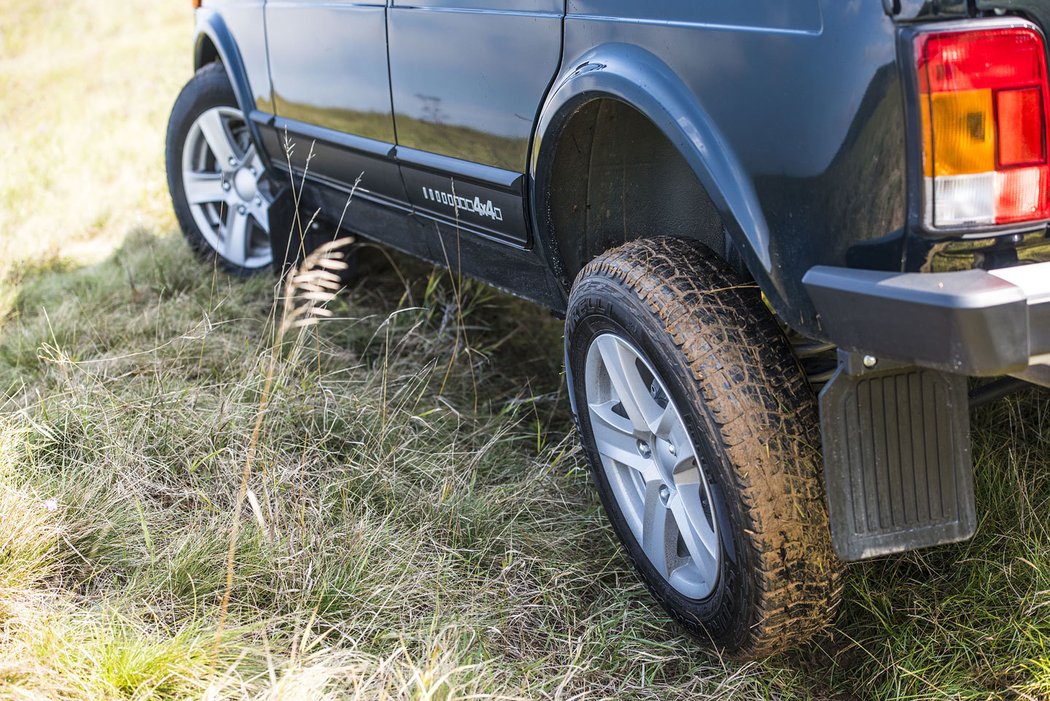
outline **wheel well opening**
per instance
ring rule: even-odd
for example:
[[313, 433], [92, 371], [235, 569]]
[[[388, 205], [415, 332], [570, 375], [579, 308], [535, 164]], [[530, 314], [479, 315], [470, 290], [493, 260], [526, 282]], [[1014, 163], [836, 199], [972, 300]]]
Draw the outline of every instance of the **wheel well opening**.
[[202, 35], [198, 40], [195, 52], [194, 65], [194, 69], [198, 70], [204, 66], [214, 62], [221, 62], [221, 57], [215, 44], [207, 35]]
[[587, 262], [604, 251], [633, 239], [661, 236], [686, 238], [700, 241], [725, 258], [727, 254], [728, 241], [720, 215], [692, 169], [669, 139], [642, 113], [618, 99], [602, 98], [585, 103], [572, 115], [560, 135], [553, 154], [548, 202], [549, 225], [559, 253], [560, 266], [568, 284]]

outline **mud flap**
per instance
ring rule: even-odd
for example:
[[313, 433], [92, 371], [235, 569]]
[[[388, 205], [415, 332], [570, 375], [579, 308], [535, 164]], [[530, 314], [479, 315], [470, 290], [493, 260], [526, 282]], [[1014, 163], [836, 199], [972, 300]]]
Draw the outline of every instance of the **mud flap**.
[[843, 560], [854, 560], [968, 539], [973, 535], [976, 525], [966, 377], [879, 360], [866, 368], [863, 356], [840, 352], [838, 370], [820, 394], [820, 412], [831, 532], [834, 549]]
[[[323, 204], [310, 187], [302, 188], [297, 209], [292, 187], [286, 186], [279, 191], [270, 207], [270, 239], [275, 273], [281, 278], [318, 246], [348, 234], [339, 232], [335, 222], [323, 216]], [[341, 273], [344, 284], [349, 284], [353, 277], [353, 269]], [[353, 258], [347, 253], [347, 262], [353, 265]]]

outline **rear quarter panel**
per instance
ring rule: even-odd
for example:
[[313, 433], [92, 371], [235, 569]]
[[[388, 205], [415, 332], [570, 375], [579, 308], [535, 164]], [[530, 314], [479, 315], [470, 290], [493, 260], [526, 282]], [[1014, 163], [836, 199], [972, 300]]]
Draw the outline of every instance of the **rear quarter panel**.
[[[905, 130], [894, 26], [878, 1], [862, 0], [737, 0], [733, 2], [568, 0], [563, 75], [571, 74], [596, 46], [629, 43], [651, 53], [675, 75], [718, 136], [708, 144], [730, 151], [753, 190], [760, 222], [768, 229], [768, 256], [747, 258], [750, 269], [781, 316], [797, 329], [819, 336], [819, 325], [801, 280], [807, 269], [816, 264], [843, 265], [863, 260], [865, 267], [900, 270], [907, 208], [905, 182]], [[747, 247], [749, 237], [742, 231], [737, 244]]]

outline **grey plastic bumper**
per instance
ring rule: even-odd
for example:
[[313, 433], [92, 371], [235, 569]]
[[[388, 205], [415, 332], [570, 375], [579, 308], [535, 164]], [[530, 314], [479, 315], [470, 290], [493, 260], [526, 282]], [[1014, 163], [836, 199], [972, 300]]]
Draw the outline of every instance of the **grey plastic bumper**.
[[845, 350], [960, 374], [986, 376], [1023, 373], [1031, 366], [1050, 365], [1050, 262], [991, 271], [975, 270], [946, 273], [891, 273], [822, 266], [812, 267], [802, 279], [813, 301], [827, 339]]

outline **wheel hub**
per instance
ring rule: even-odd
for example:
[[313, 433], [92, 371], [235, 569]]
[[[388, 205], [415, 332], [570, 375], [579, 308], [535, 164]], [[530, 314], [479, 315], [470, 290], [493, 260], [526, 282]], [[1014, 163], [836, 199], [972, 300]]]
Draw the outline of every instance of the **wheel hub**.
[[258, 193], [258, 182], [257, 175], [252, 170], [247, 167], [240, 167], [234, 174], [232, 179], [237, 196], [246, 203], [253, 201]]

